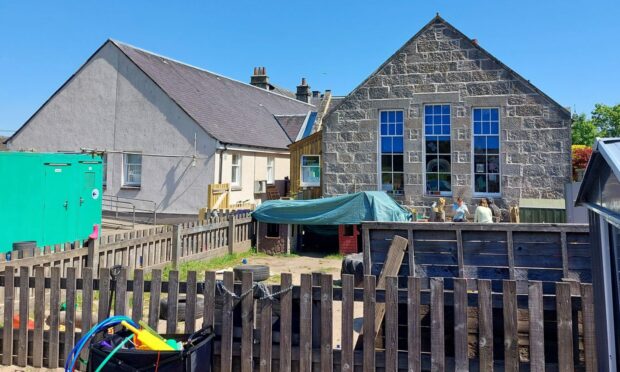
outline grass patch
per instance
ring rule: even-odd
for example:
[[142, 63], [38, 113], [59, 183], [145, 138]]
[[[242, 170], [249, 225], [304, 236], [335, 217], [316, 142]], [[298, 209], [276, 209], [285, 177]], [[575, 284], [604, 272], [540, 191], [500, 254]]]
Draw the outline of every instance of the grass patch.
[[345, 256], [339, 253], [331, 253], [333, 254], [329, 254], [323, 257], [325, 259], [327, 259], [342, 260], [344, 257]]

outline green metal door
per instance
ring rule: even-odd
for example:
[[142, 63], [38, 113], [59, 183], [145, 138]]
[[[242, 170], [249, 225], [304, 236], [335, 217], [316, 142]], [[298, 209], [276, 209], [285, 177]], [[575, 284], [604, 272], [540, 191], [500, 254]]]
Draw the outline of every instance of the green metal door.
[[76, 215], [77, 221], [76, 220], [77, 236], [86, 237], [92, 232], [94, 224], [101, 224], [101, 211], [102, 203], [101, 201], [102, 193], [101, 187], [102, 183], [101, 176], [102, 161], [94, 159], [87, 161], [81, 160], [76, 164], [78, 173], [76, 176], [78, 189], [76, 194], [78, 207]]
[[45, 163], [45, 170], [44, 193], [45, 195], [43, 209], [43, 240], [48, 244], [56, 244], [64, 242], [67, 236], [73, 236], [73, 224], [69, 217], [71, 208], [75, 208], [70, 199], [72, 185], [71, 181], [72, 177], [72, 166], [68, 163]]

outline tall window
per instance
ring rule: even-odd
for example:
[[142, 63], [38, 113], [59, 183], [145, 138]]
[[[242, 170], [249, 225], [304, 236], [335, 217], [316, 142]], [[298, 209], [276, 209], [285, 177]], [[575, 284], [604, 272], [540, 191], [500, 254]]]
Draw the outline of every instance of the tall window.
[[267, 160], [267, 183], [269, 184], [273, 184], [274, 182], [274, 157], [268, 157]]
[[320, 155], [302, 155], [301, 160], [301, 175], [300, 186], [320, 186]]
[[437, 195], [447, 195], [451, 194], [451, 145], [450, 141], [451, 125], [451, 110], [450, 105], [426, 105], [424, 118], [425, 122], [425, 141], [426, 157], [425, 161], [426, 177], [426, 189], [428, 194]]
[[403, 194], [404, 186], [404, 169], [403, 165], [404, 161], [403, 111], [382, 111], [380, 114], [380, 140], [381, 162], [381, 180], [382, 190], [392, 194]]
[[233, 154], [232, 156], [231, 175], [231, 185], [237, 188], [241, 186], [241, 156], [237, 154]]
[[141, 169], [142, 155], [138, 154], [124, 154], [124, 180], [123, 185], [126, 186], [137, 187], [141, 186]]
[[500, 194], [500, 187], [499, 130], [499, 109], [495, 108], [478, 108], [473, 110], [474, 156], [474, 192], [482, 194]]

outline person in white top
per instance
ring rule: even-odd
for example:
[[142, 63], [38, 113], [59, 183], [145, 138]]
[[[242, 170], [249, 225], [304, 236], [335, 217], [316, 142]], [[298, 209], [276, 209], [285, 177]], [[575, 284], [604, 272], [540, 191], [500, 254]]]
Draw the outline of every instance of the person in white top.
[[493, 223], [493, 217], [491, 209], [489, 208], [486, 200], [482, 199], [479, 204], [479, 205], [476, 209], [474, 216], [474, 222], [477, 223]]

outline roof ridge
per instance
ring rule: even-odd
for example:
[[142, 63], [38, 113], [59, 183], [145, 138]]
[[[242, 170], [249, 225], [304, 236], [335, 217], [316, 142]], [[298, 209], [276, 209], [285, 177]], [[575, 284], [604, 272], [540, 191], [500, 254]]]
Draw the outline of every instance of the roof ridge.
[[[169, 61], [195, 69], [199, 71], [213, 75], [217, 77], [220, 77], [247, 87], [257, 89], [265, 93], [275, 95], [298, 103], [313, 107], [315, 107], [314, 105], [275, 92], [269, 91], [259, 87], [254, 86], [236, 79], [231, 78], [200, 67], [165, 56], [124, 42], [110, 38], [108, 40], [115, 44], [125, 46]], [[289, 92], [293, 93], [292, 91]]]

